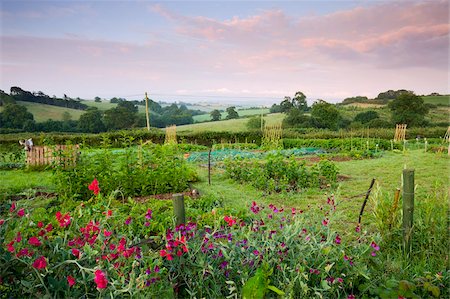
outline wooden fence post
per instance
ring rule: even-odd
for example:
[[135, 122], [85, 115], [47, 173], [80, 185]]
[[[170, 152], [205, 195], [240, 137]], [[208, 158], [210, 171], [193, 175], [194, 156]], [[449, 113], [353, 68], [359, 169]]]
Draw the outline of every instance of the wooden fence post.
[[176, 225], [184, 224], [185, 222], [185, 212], [184, 199], [184, 195], [180, 193], [178, 193], [172, 195], [172, 199], [174, 208], [174, 215], [176, 219]]
[[211, 185], [211, 149], [209, 149], [208, 156], [208, 184]]
[[404, 248], [406, 252], [410, 252], [411, 248], [411, 244], [413, 225], [414, 201], [414, 169], [404, 169], [403, 172], [403, 224], [403, 236]]

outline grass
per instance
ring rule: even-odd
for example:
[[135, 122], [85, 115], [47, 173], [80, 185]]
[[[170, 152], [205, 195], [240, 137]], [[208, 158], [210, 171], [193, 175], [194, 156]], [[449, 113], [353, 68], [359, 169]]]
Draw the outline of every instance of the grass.
[[50, 191], [54, 189], [52, 181], [52, 171], [38, 171], [16, 170], [8, 170], [6, 171], [0, 170], [0, 179], [2, 183], [0, 185], [0, 198], [6, 193], [10, 194], [23, 192], [29, 189], [40, 189]]
[[[341, 174], [349, 178], [339, 183], [339, 187], [334, 192], [340, 207], [338, 212], [343, 224], [350, 223], [356, 224], [364, 195], [369, 187], [372, 178], [376, 179], [375, 190], [382, 190], [393, 193], [395, 189], [401, 187], [401, 178], [403, 167], [415, 168], [416, 200], [418, 201], [437, 190], [444, 190], [449, 184], [448, 174], [450, 170], [449, 158], [445, 154], [423, 153], [420, 149], [403, 153], [386, 152], [382, 158], [365, 160], [354, 160], [342, 162], [336, 162]], [[207, 169], [201, 168], [199, 172], [202, 181], [195, 185], [204, 193], [222, 198], [227, 206], [233, 206], [237, 207], [251, 203], [252, 200], [261, 201], [267, 204], [272, 203], [278, 205], [293, 206], [304, 210], [310, 205], [322, 204], [332, 190], [325, 190], [313, 189], [303, 193], [296, 193], [266, 194], [249, 185], [237, 183], [230, 179], [224, 177], [223, 172], [216, 167], [213, 172], [211, 187], [207, 183]], [[373, 206], [367, 205], [365, 214], [371, 214]], [[371, 216], [364, 216], [363, 220], [369, 220]]]
[[430, 103], [435, 105], [439, 105], [450, 106], [450, 95], [443, 95], [439, 96], [423, 96], [422, 99], [423, 99], [425, 103]]
[[[180, 132], [190, 131], [195, 132], [201, 132], [214, 131], [218, 132], [223, 131], [235, 132], [246, 131], [247, 129], [246, 124], [250, 118], [239, 118], [241, 119], [224, 120], [212, 122], [208, 122], [192, 124], [188, 125], [177, 126], [177, 131]], [[274, 114], [269, 114], [264, 117], [266, 124], [273, 124], [281, 122], [285, 115], [280, 113], [276, 113]]]
[[78, 120], [81, 115], [85, 112], [77, 109], [73, 109], [62, 107], [37, 103], [27, 102], [21, 101], [17, 101], [17, 103], [26, 107], [28, 111], [32, 113], [36, 122], [43, 122], [49, 119], [56, 120], [63, 120], [63, 116], [64, 112], [69, 112], [72, 120]]
[[[267, 108], [263, 108], [261, 109], [243, 109], [237, 110], [238, 113], [240, 117], [252, 116], [255, 115], [268, 114], [271, 110]], [[211, 117], [209, 113], [205, 114], [197, 115], [193, 117], [195, 123], [196, 122], [201, 122], [210, 121]], [[222, 115], [222, 119], [225, 119], [227, 114], [226, 112], [222, 112], [221, 115]]]

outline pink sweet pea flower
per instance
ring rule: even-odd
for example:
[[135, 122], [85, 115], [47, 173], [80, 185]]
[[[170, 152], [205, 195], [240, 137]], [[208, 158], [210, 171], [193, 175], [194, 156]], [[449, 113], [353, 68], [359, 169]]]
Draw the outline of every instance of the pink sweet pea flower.
[[42, 256], [38, 258], [34, 261], [32, 266], [37, 269], [42, 269], [46, 268], [47, 264], [47, 262], [44, 256]]
[[69, 275], [68, 277], [67, 275], [67, 280], [70, 287], [72, 287], [76, 282], [75, 278]]
[[98, 290], [99, 289], [103, 289], [107, 287], [108, 281], [106, 277], [104, 272], [100, 270], [96, 270], [95, 272], [95, 276], [94, 281], [97, 285]]
[[32, 238], [31, 236], [28, 242], [29, 244], [33, 246], [37, 246], [37, 247], [41, 245], [41, 244], [40, 240], [36, 237], [33, 236]]
[[94, 179], [90, 185], [88, 187], [89, 190], [93, 191], [94, 195], [98, 195], [100, 191], [99, 185], [97, 180], [95, 177]]
[[21, 209], [17, 212], [17, 214], [19, 217], [23, 217], [25, 214], [25, 212], [23, 208]]

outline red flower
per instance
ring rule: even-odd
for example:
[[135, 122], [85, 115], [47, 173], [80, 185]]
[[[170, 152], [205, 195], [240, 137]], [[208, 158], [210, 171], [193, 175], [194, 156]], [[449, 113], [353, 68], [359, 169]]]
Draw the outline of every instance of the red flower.
[[52, 231], [53, 229], [53, 227], [51, 223], [50, 223], [46, 226], [45, 230], [48, 232]]
[[36, 237], [35, 238], [34, 236], [30, 238], [28, 242], [30, 245], [35, 246], [40, 246], [41, 244], [40, 240]]
[[225, 216], [224, 219], [228, 224], [230, 226], [234, 226], [232, 225], [236, 223], [236, 220], [231, 217], [233, 216]]
[[104, 272], [100, 270], [96, 270], [95, 272], [95, 276], [94, 281], [97, 285], [98, 290], [99, 289], [103, 289], [107, 287], [108, 281], [106, 277]]
[[16, 205], [14, 201], [11, 205], [10, 210], [10, 212], [12, 212], [16, 209]]
[[25, 214], [23, 207], [22, 209], [20, 209], [17, 213], [17, 214], [19, 217], [23, 217]]
[[18, 254], [17, 252], [17, 257], [19, 257], [19, 258], [23, 256], [26, 256], [31, 257], [33, 253], [28, 250], [28, 248], [23, 248], [25, 249], [21, 249], [19, 252]]
[[43, 226], [43, 222], [39, 221], [37, 225], [39, 227], [37, 228], [42, 228]]
[[98, 194], [100, 191], [99, 185], [97, 180], [95, 177], [94, 179], [90, 185], [88, 187], [89, 190], [93, 191], [94, 195], [98, 195]]
[[42, 257], [37, 258], [34, 262], [32, 266], [37, 269], [41, 269], [46, 268], [47, 264], [47, 262], [44, 256], [40, 256]]
[[76, 282], [75, 278], [69, 275], [68, 277], [67, 275], [67, 280], [70, 287], [72, 287]]
[[71, 218], [69, 214], [69, 213], [62, 215], [60, 211], [56, 212], [56, 215], [55, 215], [60, 225], [60, 227], [65, 227], [69, 226], [71, 222]]
[[5, 221], [4, 219], [0, 219], [0, 225], [3, 225]]
[[72, 254], [73, 255], [77, 258], [81, 257], [80, 256], [80, 250], [75, 248], [72, 248], [71, 252]]
[[21, 234], [19, 231], [16, 236], [15, 240], [17, 243], [21, 242], [22, 239]]
[[335, 239], [335, 243], [337, 244], [341, 244], [341, 239], [339, 235], [336, 235]]
[[11, 242], [7, 244], [7, 250], [12, 253], [15, 251], [15, 247], [14, 249], [13, 245], [15, 242], [14, 240], [12, 241]]
[[107, 237], [111, 236], [112, 232], [110, 231], [106, 231], [108, 230], [104, 229], [104, 236]]

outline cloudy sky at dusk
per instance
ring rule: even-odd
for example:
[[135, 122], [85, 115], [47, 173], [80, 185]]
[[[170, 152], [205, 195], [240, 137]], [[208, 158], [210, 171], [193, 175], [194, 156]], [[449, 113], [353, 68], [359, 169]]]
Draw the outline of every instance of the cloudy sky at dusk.
[[335, 102], [350, 96], [363, 95], [374, 98], [379, 92], [391, 89], [412, 89], [418, 94], [427, 94], [432, 92], [449, 93], [449, 1], [263, 1], [51, 1], [0, 1], [1, 39], [0, 57], [1, 61], [0, 88], [8, 92], [11, 86], [19, 86], [26, 90], [43, 92], [50, 95], [90, 98], [97, 96], [108, 99], [115, 96], [138, 100], [146, 90], [157, 100], [186, 100], [231, 101], [235, 99], [258, 103], [277, 103], [285, 96], [292, 96], [298, 90], [304, 92], [310, 101], [320, 98]]

